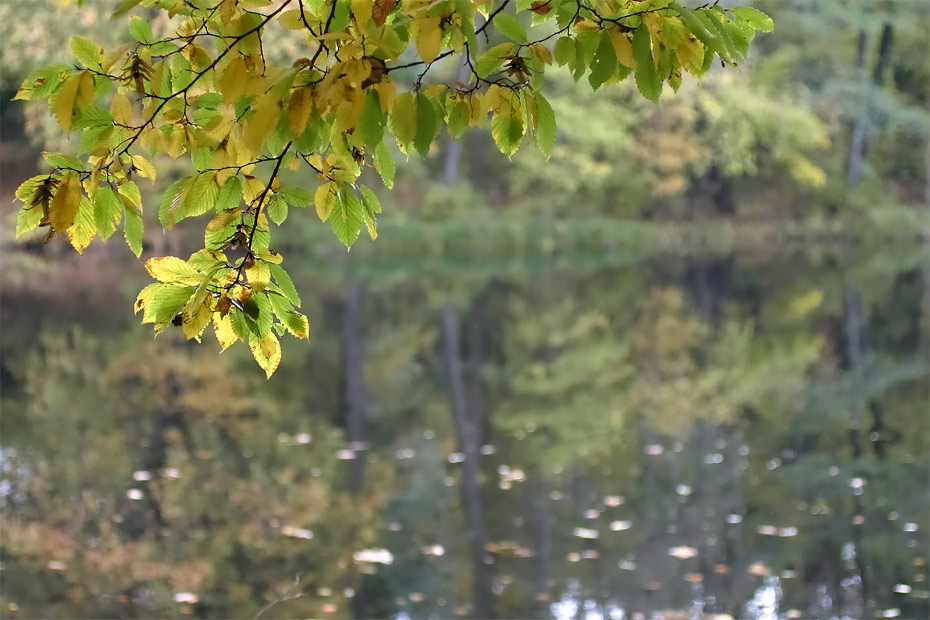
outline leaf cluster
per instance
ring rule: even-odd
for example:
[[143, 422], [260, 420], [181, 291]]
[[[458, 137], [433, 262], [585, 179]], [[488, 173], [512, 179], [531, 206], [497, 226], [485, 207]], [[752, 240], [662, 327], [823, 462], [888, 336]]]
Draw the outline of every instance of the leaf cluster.
[[[306, 319], [298, 315], [296, 292], [271, 245], [272, 224], [283, 225], [291, 209], [311, 206], [348, 248], [358, 239], [363, 226], [374, 240], [381, 207], [374, 191], [359, 181], [364, 168], [372, 167], [390, 189], [396, 166], [385, 140], [390, 132], [402, 153], [427, 153], [444, 125], [453, 139], [471, 127], [488, 127], [500, 152], [511, 156], [529, 135], [547, 156], [557, 140], [555, 113], [542, 92], [546, 68], [556, 64], [568, 67], [577, 82], [584, 76], [593, 90], [632, 77], [643, 96], [656, 102], [666, 82], [677, 91], [685, 71], [701, 77], [717, 58], [726, 65], [739, 62], [756, 32], [772, 30], [771, 20], [754, 8], [684, 7], [674, 0], [527, 1], [405, 0], [124, 0], [113, 17], [122, 18], [138, 6], [166, 13], [173, 31], [154, 32], [153, 21], [133, 14], [124, 20], [134, 43], [107, 50], [80, 35], [69, 39], [76, 64], [48, 66], [28, 75], [16, 98], [46, 101], [61, 127], [79, 134], [78, 155], [46, 154], [52, 173], [28, 179], [16, 193], [24, 205], [17, 223], [17, 236], [47, 227], [47, 239], [66, 233], [79, 253], [98, 235], [104, 241], [120, 227], [131, 250], [139, 257], [143, 249], [143, 204], [135, 178], [156, 179], [155, 155], [190, 159], [194, 172], [172, 183], [159, 201], [158, 216], [165, 231], [187, 218], [213, 214], [206, 227], [203, 249], [186, 261], [173, 257], [153, 258], [146, 264], [157, 281], [142, 291], [135, 305], [158, 330], [174, 323], [190, 338], [198, 338], [211, 319], [222, 346], [247, 339], [257, 360], [270, 376], [280, 360], [280, 346], [271, 327], [307, 338]], [[302, 34], [304, 54], [287, 66], [267, 62], [262, 42], [285, 30]], [[431, 78], [431, 69], [454, 56], [469, 69], [467, 80], [449, 83]], [[278, 171], [309, 168], [319, 181], [315, 188], [283, 185]]]

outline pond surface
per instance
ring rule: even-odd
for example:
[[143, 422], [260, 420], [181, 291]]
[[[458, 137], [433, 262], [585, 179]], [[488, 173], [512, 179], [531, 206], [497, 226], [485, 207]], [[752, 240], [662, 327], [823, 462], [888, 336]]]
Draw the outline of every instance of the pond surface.
[[499, 264], [441, 259], [308, 261], [297, 280], [313, 332], [309, 343], [287, 341], [281, 369], [267, 382], [241, 345], [220, 355], [212, 335], [198, 346], [166, 334], [156, 339], [128, 313], [134, 292], [146, 282], [137, 265], [112, 274], [87, 261], [80, 269], [31, 259], [34, 276], [6, 280], [2, 313], [2, 615], [7, 618], [347, 618], [927, 618], [928, 608], [928, 339], [926, 255], [920, 251], [846, 247], [814, 254], [783, 250], [719, 256], [656, 256], [635, 260], [515, 260]]

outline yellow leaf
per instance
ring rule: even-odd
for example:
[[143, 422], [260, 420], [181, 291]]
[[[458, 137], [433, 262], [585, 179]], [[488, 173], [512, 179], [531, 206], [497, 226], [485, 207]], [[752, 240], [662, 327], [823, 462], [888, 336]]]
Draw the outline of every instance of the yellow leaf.
[[442, 47], [442, 32], [437, 18], [431, 17], [425, 17], [413, 21], [410, 26], [411, 34], [418, 53], [421, 59], [427, 63], [433, 62], [440, 54]]
[[68, 173], [62, 180], [49, 208], [49, 218], [54, 231], [64, 231], [71, 227], [79, 209], [81, 197], [81, 186], [78, 177], [75, 173]]
[[299, 136], [304, 132], [312, 107], [312, 92], [307, 88], [300, 88], [293, 93], [288, 104], [287, 111], [287, 120], [295, 136]]
[[338, 198], [336, 186], [334, 182], [329, 182], [320, 185], [315, 192], [315, 204], [318, 215], [323, 223], [327, 220], [333, 209]]
[[117, 93], [111, 101], [110, 110], [111, 115], [114, 121], [117, 125], [132, 126], [131, 120], [133, 110], [132, 105], [128, 97], [121, 93]]
[[200, 337], [207, 325], [209, 324], [212, 313], [210, 306], [211, 297], [207, 296], [193, 308], [185, 310], [183, 318], [182, 328], [187, 338], [200, 341]]
[[633, 57], [632, 47], [630, 39], [622, 32], [615, 28], [611, 28], [607, 32], [613, 46], [618, 62], [626, 67], [631, 69], [635, 68], [635, 61]]
[[535, 56], [542, 62], [547, 65], [552, 64], [553, 60], [551, 51], [542, 43], [535, 43], [530, 46]]
[[254, 159], [259, 155], [268, 136], [278, 123], [281, 110], [276, 99], [271, 96], [263, 96], [255, 106], [255, 111], [246, 124], [245, 129], [244, 144], [250, 155], [249, 159]]
[[281, 358], [281, 350], [279, 342], [273, 333], [270, 332], [262, 338], [259, 338], [253, 334], [250, 338], [249, 344], [254, 357], [260, 366], [266, 373], [266, 377], [270, 378], [279, 365]]
[[245, 94], [248, 86], [249, 74], [245, 61], [242, 57], [236, 57], [229, 64], [223, 74], [220, 87], [224, 98], [224, 102], [230, 104], [234, 103]]
[[154, 165], [141, 155], [133, 155], [131, 159], [133, 166], [139, 174], [141, 176], [149, 179], [153, 181], [156, 179], [156, 169]]
[[177, 257], [171, 256], [159, 257], [149, 259], [145, 264], [146, 269], [152, 277], [161, 282], [166, 283], [179, 283], [191, 285], [199, 285], [203, 277], [189, 264], [185, 261]]
[[231, 314], [221, 317], [218, 312], [213, 314], [213, 321], [216, 338], [224, 350], [236, 342], [238, 338], [233, 327]]
[[57, 96], [55, 102], [54, 113], [60, 125], [66, 130], [71, 130], [75, 110], [87, 104], [93, 96], [93, 79], [89, 72], [83, 72], [68, 79], [62, 87]]
[[165, 288], [165, 285], [160, 283], [152, 283], [145, 287], [138, 295], [134, 305], [134, 314], [137, 314], [139, 310], [148, 307], [157, 294]]
[[681, 65], [690, 71], [697, 72], [702, 68], [705, 52], [704, 47], [700, 40], [694, 38], [681, 41], [675, 48], [676, 55]]
[[359, 28], [364, 28], [368, 21], [372, 16], [373, 5], [371, 0], [351, 0], [351, 10], [354, 15]]

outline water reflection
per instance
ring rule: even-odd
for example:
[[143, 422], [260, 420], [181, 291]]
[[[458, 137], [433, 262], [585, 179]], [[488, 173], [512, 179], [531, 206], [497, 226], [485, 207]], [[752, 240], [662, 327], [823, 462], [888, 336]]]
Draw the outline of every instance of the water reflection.
[[4, 291], [2, 388], [3, 615], [10, 617], [365, 617], [746, 618], [927, 617], [929, 610], [926, 560], [928, 511], [927, 320], [921, 309], [925, 274], [908, 257], [862, 263], [850, 255], [652, 259], [634, 265], [451, 273], [347, 263], [332, 272], [311, 263], [302, 278], [315, 335], [310, 345], [287, 342], [284, 366], [265, 383], [241, 350], [217, 356], [214, 348], [151, 335], [106, 295], [70, 290], [41, 295], [29, 287]]

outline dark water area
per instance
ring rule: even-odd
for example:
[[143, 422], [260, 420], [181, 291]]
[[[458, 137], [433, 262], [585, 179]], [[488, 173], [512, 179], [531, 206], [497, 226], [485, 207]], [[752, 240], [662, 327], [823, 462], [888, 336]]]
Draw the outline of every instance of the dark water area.
[[481, 257], [392, 261], [390, 257], [314, 261], [295, 269], [311, 327], [310, 344], [286, 339], [282, 367], [267, 382], [241, 343], [223, 354], [209, 333], [199, 346], [167, 333], [156, 338], [128, 312], [135, 292], [146, 282], [138, 264], [110, 273], [91, 267], [74, 271], [35, 258], [31, 277], [3, 278], [1, 478], [3, 618], [623, 618], [927, 618], [930, 614], [928, 571], [930, 511], [927, 256], [920, 247], [847, 248], [795, 253], [783, 249], [709, 256], [659, 256], [639, 260], [505, 261], [489, 269]]

